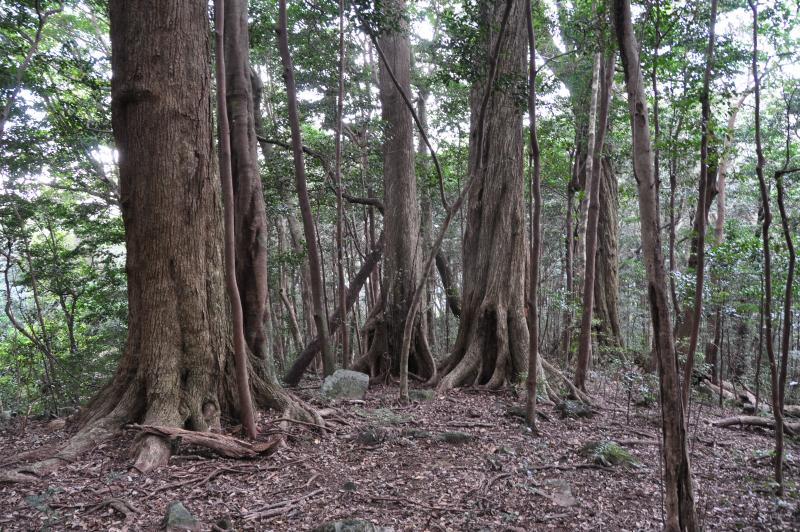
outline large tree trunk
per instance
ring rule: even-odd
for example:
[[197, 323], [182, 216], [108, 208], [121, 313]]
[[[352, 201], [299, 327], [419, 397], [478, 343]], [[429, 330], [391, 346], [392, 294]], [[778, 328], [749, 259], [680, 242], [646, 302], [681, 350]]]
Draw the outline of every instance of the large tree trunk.
[[[420, 213], [417, 195], [412, 117], [400, 91], [410, 96], [410, 48], [407, 24], [402, 16], [406, 7], [406, 0], [392, 0], [384, 4], [384, 15], [397, 22], [397, 27], [384, 30], [378, 41], [384, 59], [380, 64], [380, 96], [385, 132], [383, 151], [384, 203], [387, 207], [384, 218], [385, 245], [382, 290], [383, 306], [369, 351], [355, 363], [355, 367], [374, 376], [400, 375], [400, 355], [404, 326], [416, 286], [422, 276], [423, 254], [420, 235]], [[436, 370], [423, 325], [424, 320], [417, 318], [414, 328], [409, 371], [426, 380], [435, 376]]]
[[[157, 10], [143, 0], [114, 0], [110, 2], [112, 57], [112, 121], [119, 158], [121, 205], [126, 234], [128, 290], [128, 340], [119, 367], [112, 381], [90, 402], [81, 418], [83, 427], [62, 454], [128, 422], [205, 430], [218, 423], [220, 413], [232, 414], [234, 393], [224, 389], [230, 380], [223, 378], [230, 348], [223, 275], [220, 189], [212, 161], [209, 53], [209, 31], [205, 4], [182, 0], [168, 10]], [[145, 471], [165, 462], [171, 453], [168, 444], [154, 435], [142, 439], [134, 466]]]
[[[528, 353], [529, 339], [524, 307], [526, 246], [525, 235], [522, 118], [523, 110], [516, 100], [517, 91], [511, 86], [492, 91], [483, 134], [486, 141], [481, 167], [475, 168], [480, 147], [476, 145], [478, 109], [484, 91], [489, 90], [484, 79], [473, 87], [471, 98], [472, 106], [470, 148], [470, 175], [475, 174], [477, 179], [468, 197], [466, 230], [464, 240], [464, 257], [472, 258], [465, 263], [461, 322], [453, 354], [445, 363], [439, 387], [445, 389], [472, 383], [498, 387], [515, 379], [525, 368]], [[524, 84], [526, 77], [526, 27], [524, 2], [514, 0], [502, 51], [498, 58], [497, 73], [498, 79], [510, 79]], [[484, 5], [482, 16], [485, 40], [482, 45], [487, 52], [494, 48], [498, 27], [503, 11], [502, 3]]]
[[615, 0], [613, 6], [615, 27], [624, 68], [633, 140], [633, 165], [637, 183], [642, 234], [642, 246], [647, 276], [651, 316], [659, 367], [664, 465], [665, 502], [667, 518], [665, 529], [670, 531], [697, 530], [697, 524], [680, 388], [680, 383], [667, 294], [667, 283], [661, 241], [658, 201], [649, 131], [647, 105], [636, 39], [634, 34], [629, 0]]
[[602, 160], [602, 171], [600, 181], [600, 204], [597, 234], [596, 269], [594, 307], [594, 320], [597, 324], [597, 342], [600, 347], [617, 348], [623, 345], [619, 319], [619, 231], [618, 210], [619, 204], [617, 179], [610, 160], [604, 156]]

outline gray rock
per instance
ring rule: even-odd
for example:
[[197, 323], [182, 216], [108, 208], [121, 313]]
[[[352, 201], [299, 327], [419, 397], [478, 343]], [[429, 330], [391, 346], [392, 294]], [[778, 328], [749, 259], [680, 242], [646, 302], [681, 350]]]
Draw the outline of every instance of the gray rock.
[[379, 427], [370, 427], [365, 430], [358, 433], [355, 439], [359, 444], [370, 446], [374, 446], [378, 445], [387, 439], [389, 435], [387, 431]]
[[568, 399], [556, 405], [556, 410], [561, 413], [561, 418], [589, 418], [593, 417], [595, 413], [590, 406], [582, 402]]
[[419, 389], [414, 389], [409, 391], [409, 399], [413, 401], [423, 402], [426, 401], [432, 401], [435, 397], [435, 390]]
[[393, 527], [383, 527], [375, 525], [368, 521], [360, 519], [346, 519], [344, 520], [330, 521], [322, 524], [313, 529], [313, 532], [394, 532]]
[[325, 397], [331, 399], [363, 399], [367, 391], [369, 384], [369, 375], [351, 370], [338, 369], [331, 375], [326, 377], [321, 387], [321, 394]]
[[201, 523], [193, 516], [181, 502], [176, 501], [169, 504], [166, 515], [163, 521], [164, 528], [167, 532], [188, 531], [198, 531], [202, 529]]
[[456, 445], [458, 445], [470, 442], [474, 440], [474, 436], [463, 432], [457, 431], [450, 432], [443, 432], [436, 438], [445, 443]]

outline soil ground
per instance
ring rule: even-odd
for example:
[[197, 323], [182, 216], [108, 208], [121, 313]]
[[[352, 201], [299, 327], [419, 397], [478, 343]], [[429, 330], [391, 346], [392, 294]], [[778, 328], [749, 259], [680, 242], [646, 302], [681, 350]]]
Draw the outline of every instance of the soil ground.
[[[508, 410], [525, 402], [511, 390], [495, 393], [477, 390], [460, 390], [401, 406], [395, 388], [373, 387], [363, 402], [324, 403], [316, 397], [316, 384], [307, 380], [298, 393], [321, 408], [334, 408], [327, 422], [332, 431], [322, 434], [296, 423], [288, 426], [288, 444], [274, 454], [249, 461], [213, 458], [203, 450], [181, 446], [169, 465], [147, 476], [131, 471], [128, 449], [137, 434], [130, 430], [35, 483], [0, 485], [0, 530], [157, 530], [171, 501], [181, 501], [202, 524], [202, 530], [265, 530], [304, 531], [330, 520], [356, 518], [396, 530], [654, 530], [662, 528], [662, 506], [658, 407], [627, 407], [627, 397], [610, 383], [594, 386], [599, 411], [593, 418], [565, 419], [552, 407], [541, 407], [548, 420], [540, 420], [541, 436], [535, 437]], [[800, 528], [800, 496], [798, 492], [798, 442], [788, 440], [785, 498], [772, 495], [770, 454], [774, 440], [771, 431], [759, 429], [724, 429], [711, 426], [713, 420], [738, 413], [734, 407], [720, 408], [694, 400], [689, 433], [699, 519], [705, 530], [791, 530]], [[24, 428], [18, 419], [0, 431], [0, 468], [9, 465], [18, 453], [64, 441], [69, 433], [51, 423], [29, 421]], [[605, 467], [589, 462], [579, 451], [588, 441], [614, 440], [631, 453], [636, 465]], [[274, 431], [277, 425], [265, 416], [260, 420], [263, 431]]]

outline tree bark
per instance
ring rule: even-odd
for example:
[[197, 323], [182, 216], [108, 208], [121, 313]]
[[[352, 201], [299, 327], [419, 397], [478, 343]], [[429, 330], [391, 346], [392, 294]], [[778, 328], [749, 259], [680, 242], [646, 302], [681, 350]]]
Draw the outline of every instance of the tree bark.
[[338, 84], [335, 142], [335, 166], [334, 171], [336, 191], [336, 207], [337, 211], [336, 224], [337, 267], [339, 306], [341, 314], [342, 329], [340, 333], [342, 354], [342, 367], [348, 367], [351, 363], [349, 344], [349, 332], [346, 317], [346, 302], [344, 265], [344, 243], [343, 239], [344, 209], [342, 194], [342, 177], [341, 172], [344, 81], [345, 48], [344, 43], [344, 0], [339, 0], [339, 49]]
[[599, 196], [600, 204], [597, 237], [594, 308], [593, 320], [597, 325], [597, 342], [600, 347], [615, 349], [623, 346], [619, 315], [619, 221], [618, 216], [619, 204], [617, 178], [609, 157], [602, 157]]
[[[511, 87], [493, 90], [484, 79], [473, 86], [471, 97], [470, 175], [475, 175], [477, 179], [468, 196], [467, 222], [464, 240], [464, 256], [472, 259], [465, 264], [462, 316], [453, 354], [445, 362], [439, 387], [445, 389], [473, 383], [496, 388], [513, 381], [525, 370], [529, 344], [529, 335], [525, 317], [524, 298], [526, 252], [525, 238], [522, 111], [515, 99], [516, 90]], [[502, 51], [497, 60], [497, 76], [516, 84], [526, 82], [526, 27], [524, 1], [514, 0], [512, 6]], [[502, 3], [484, 5], [482, 19], [484, 40], [482, 45], [487, 52], [494, 49], [498, 34], [496, 29], [503, 12]], [[491, 92], [485, 123], [479, 124], [477, 112], [486, 90]], [[485, 146], [479, 145], [476, 140], [485, 138]], [[476, 129], [480, 126], [485, 130], [479, 133]]]
[[[219, 423], [220, 413], [230, 414], [235, 407], [225, 374], [231, 348], [223, 281], [222, 214], [219, 183], [213, 168], [212, 149], [208, 19], [205, 4], [180, 0], [169, 10], [156, 10], [142, 0], [113, 0], [109, 5], [112, 49], [112, 121], [119, 158], [121, 206], [126, 235], [129, 312], [127, 345], [115, 376], [84, 409], [79, 422], [82, 428], [55, 457], [68, 457], [112, 434], [121, 424], [132, 422], [204, 430]], [[146, 471], [166, 462], [171, 448], [158, 437], [150, 436], [141, 440], [134, 467]]]
[[711, 0], [711, 9], [708, 44], [706, 55], [706, 64], [704, 74], [703, 90], [701, 94], [702, 119], [701, 124], [701, 146], [698, 206], [696, 217], [697, 240], [696, 257], [696, 279], [693, 311], [691, 315], [691, 322], [686, 327], [689, 331], [689, 343], [684, 371], [683, 386], [683, 402], [684, 410], [688, 412], [688, 404], [691, 388], [691, 377], [702, 315], [705, 255], [705, 237], [707, 217], [707, 213], [701, 213], [701, 208], [708, 203], [710, 208], [709, 191], [707, 183], [710, 179], [716, 181], [716, 177], [709, 178], [709, 145], [711, 113], [709, 88], [713, 64], [715, 40], [715, 29], [717, 13], [717, 0]]
[[763, 270], [765, 294], [764, 301], [765, 339], [770, 369], [772, 400], [772, 409], [775, 421], [775, 447], [774, 468], [775, 480], [778, 486], [778, 494], [783, 495], [783, 443], [784, 438], [783, 427], [783, 416], [780, 391], [780, 376], [776, 361], [773, 341], [771, 256], [769, 228], [772, 220], [769, 195], [764, 174], [765, 160], [762, 147], [760, 107], [761, 103], [760, 84], [760, 78], [758, 72], [758, 4], [753, 0], [748, 0], [752, 13], [753, 20], [752, 33], [752, 74], [754, 82], [754, 88], [755, 108], [754, 112], [755, 128], [755, 138], [757, 158], [756, 172], [758, 177], [763, 214], [762, 226]]
[[[377, 40], [381, 54], [379, 87], [382, 118], [385, 125], [385, 136], [383, 150], [384, 204], [389, 207], [384, 214], [385, 247], [382, 284], [383, 304], [382, 314], [378, 317], [377, 328], [368, 352], [355, 363], [355, 368], [383, 378], [390, 374], [400, 376], [400, 356], [404, 328], [415, 289], [422, 276], [423, 254], [420, 235], [420, 217], [415, 170], [412, 115], [402, 96], [411, 94], [410, 73], [410, 45], [407, 23], [402, 15], [406, 8], [406, 0], [390, 0], [384, 4], [384, 16], [397, 22], [396, 27], [386, 28]], [[437, 371], [427, 341], [427, 337], [421, 318], [414, 322], [413, 347], [410, 357], [410, 371], [426, 380], [433, 378]]]
[[[599, 105], [598, 130], [595, 135], [590, 130], [590, 140], [594, 145], [587, 156], [587, 167], [591, 168], [591, 174], [587, 173], [586, 188], [589, 195], [589, 203], [587, 215], [587, 226], [585, 242], [585, 260], [583, 294], [583, 306], [575, 380], [575, 386], [585, 392], [585, 383], [591, 356], [592, 330], [592, 322], [594, 306], [595, 282], [595, 271], [597, 247], [601, 179], [602, 169], [601, 157], [606, 132], [615, 61], [616, 54], [611, 54], [603, 60], [599, 52], [596, 57], [597, 67], [597, 83], [600, 88]], [[589, 156], [596, 160], [590, 166]]]
[[288, 44], [286, 0], [279, 0], [278, 44], [283, 66], [283, 75], [287, 90], [289, 120], [291, 132], [296, 185], [303, 223], [303, 228], [308, 254], [311, 292], [313, 301], [314, 322], [322, 343], [323, 373], [327, 376], [335, 371], [335, 360], [330, 344], [327, 323], [327, 314], [325, 310], [322, 273], [318, 245], [311, 208], [308, 195], [300, 122], [298, 114], [296, 91], [292, 61]]
[[629, 0], [613, 0], [614, 23], [624, 68], [633, 140], [633, 166], [638, 190], [643, 252], [647, 274], [651, 316], [659, 367], [662, 414], [662, 428], [667, 518], [665, 529], [670, 531], [697, 530], [693, 491], [687, 447], [678, 368], [673, 338], [667, 291], [667, 283], [661, 241], [657, 188], [654, 178], [654, 169], [648, 122], [647, 104], [638, 52], [638, 45], [634, 34]]
[[531, 245], [529, 259], [530, 276], [527, 306], [527, 314], [529, 334], [528, 371], [526, 385], [527, 391], [525, 415], [527, 423], [533, 432], [537, 433], [536, 418], [538, 367], [540, 363], [538, 359], [539, 329], [538, 288], [539, 282], [539, 262], [541, 251], [541, 211], [542, 207], [541, 186], [541, 159], [537, 132], [536, 113], [536, 43], [530, 1], [525, 1], [525, 12], [528, 42], [528, 82], [529, 86], [528, 97], [529, 133], [530, 149], [529, 162], [532, 167], [530, 186], [532, 206], [531, 215]]
[[224, 225], [224, 248], [226, 288], [231, 308], [236, 385], [238, 394], [240, 417], [244, 428], [251, 439], [257, 438], [256, 422], [249, 385], [247, 351], [244, 329], [244, 316], [236, 277], [236, 252], [234, 212], [234, 196], [232, 172], [230, 128], [226, 101], [227, 95], [225, 54], [223, 50], [224, 36], [225, 5], [224, 0], [214, 0], [216, 48], [215, 58], [216, 63], [219, 169], [222, 186]]

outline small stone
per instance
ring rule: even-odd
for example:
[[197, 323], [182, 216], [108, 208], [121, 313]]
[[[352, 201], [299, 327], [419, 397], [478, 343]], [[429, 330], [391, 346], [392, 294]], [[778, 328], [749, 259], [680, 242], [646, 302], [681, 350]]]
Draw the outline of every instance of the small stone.
[[394, 532], [394, 529], [390, 527], [383, 527], [375, 525], [369, 521], [361, 519], [344, 519], [346, 520], [329, 521], [322, 524], [313, 529], [313, 532]]
[[234, 530], [232, 519], [226, 516], [216, 521], [215, 525], [218, 529], [225, 530]]
[[430, 401], [435, 398], [435, 394], [434, 390], [418, 389], [414, 389], [409, 391], [409, 399], [413, 401], [423, 402], [426, 401]]
[[189, 512], [182, 502], [177, 501], [169, 504], [166, 515], [163, 521], [164, 528], [167, 532], [188, 531], [198, 531], [202, 529], [201, 523]]
[[566, 400], [556, 405], [556, 410], [561, 413], [562, 418], [589, 418], [593, 417], [595, 413], [590, 406], [580, 401]]
[[364, 399], [369, 386], [369, 375], [351, 370], [338, 369], [331, 375], [325, 378], [321, 387], [321, 394], [328, 399]]
[[577, 504], [577, 499], [572, 495], [571, 486], [567, 481], [560, 479], [554, 479], [546, 481], [546, 485], [552, 489], [552, 494], [550, 497], [554, 504], [564, 507], [570, 507]]
[[364, 445], [373, 446], [380, 444], [387, 438], [387, 432], [379, 427], [371, 427], [358, 433], [355, 440], [360, 444]]
[[437, 438], [445, 443], [457, 445], [466, 443], [470, 442], [474, 440], [474, 436], [466, 433], [457, 431], [451, 432], [445, 432], [441, 433]]

